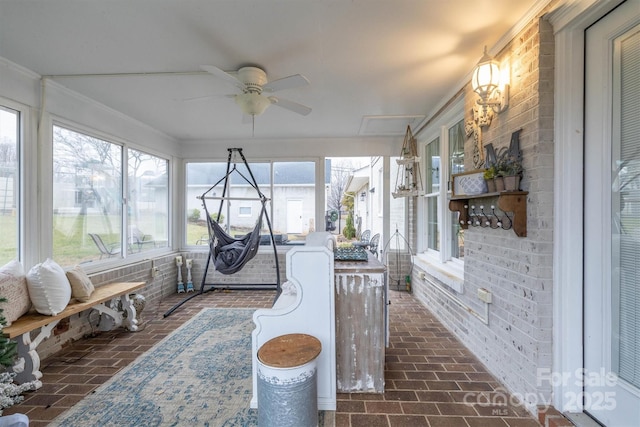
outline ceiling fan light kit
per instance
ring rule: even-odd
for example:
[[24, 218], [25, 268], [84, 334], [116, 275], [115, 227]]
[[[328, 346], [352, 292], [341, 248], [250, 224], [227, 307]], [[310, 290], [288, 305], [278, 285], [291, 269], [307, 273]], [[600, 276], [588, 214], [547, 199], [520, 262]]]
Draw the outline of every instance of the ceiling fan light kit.
[[236, 95], [235, 100], [242, 112], [248, 115], [254, 116], [261, 115], [271, 103], [270, 99], [258, 93], [254, 92], [247, 92], [245, 93]]

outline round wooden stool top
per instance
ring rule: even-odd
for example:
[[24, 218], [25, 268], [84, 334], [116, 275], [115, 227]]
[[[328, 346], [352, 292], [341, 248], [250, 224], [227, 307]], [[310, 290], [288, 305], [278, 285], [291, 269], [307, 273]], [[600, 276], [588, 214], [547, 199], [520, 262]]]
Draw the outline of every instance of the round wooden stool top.
[[258, 350], [258, 359], [265, 365], [276, 368], [289, 368], [301, 366], [312, 361], [320, 354], [322, 346], [320, 341], [316, 338], [310, 335], [297, 333], [278, 336], [268, 341]]

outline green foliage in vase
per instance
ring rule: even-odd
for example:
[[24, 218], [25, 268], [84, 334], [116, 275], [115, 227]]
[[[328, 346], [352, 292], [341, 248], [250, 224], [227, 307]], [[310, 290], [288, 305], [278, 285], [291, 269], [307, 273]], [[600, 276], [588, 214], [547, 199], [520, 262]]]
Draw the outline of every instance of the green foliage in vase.
[[483, 174], [483, 176], [485, 180], [489, 180], [495, 178], [495, 177], [497, 173], [497, 169], [495, 165], [493, 165], [488, 168], [486, 168]]
[[498, 152], [495, 168], [496, 166], [496, 176], [512, 176], [519, 175], [523, 173], [523, 168], [522, 161], [520, 157], [516, 157], [505, 147]]

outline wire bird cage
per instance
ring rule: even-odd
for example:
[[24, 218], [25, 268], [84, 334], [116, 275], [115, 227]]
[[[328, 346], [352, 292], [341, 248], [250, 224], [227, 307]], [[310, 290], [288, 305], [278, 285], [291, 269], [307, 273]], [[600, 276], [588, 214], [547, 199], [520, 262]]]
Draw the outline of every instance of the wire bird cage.
[[386, 243], [382, 252], [382, 260], [386, 268], [387, 280], [389, 287], [395, 286], [394, 290], [411, 292], [411, 276], [413, 268], [413, 252], [409, 243], [405, 237], [396, 228], [395, 232]]

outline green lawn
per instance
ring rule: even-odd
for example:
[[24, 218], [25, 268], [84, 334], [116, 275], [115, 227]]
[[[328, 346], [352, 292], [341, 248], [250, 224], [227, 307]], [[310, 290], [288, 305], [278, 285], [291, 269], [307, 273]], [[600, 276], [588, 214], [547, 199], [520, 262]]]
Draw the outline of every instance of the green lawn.
[[13, 215], [6, 214], [8, 215], [0, 215], [0, 229], [1, 233], [0, 242], [0, 266], [16, 258], [17, 252], [17, 240], [16, 236], [17, 226], [17, 218]]

